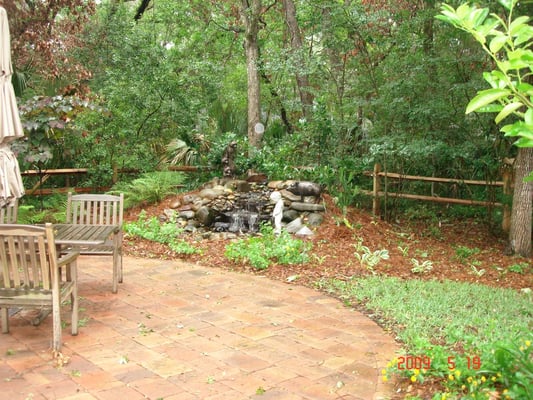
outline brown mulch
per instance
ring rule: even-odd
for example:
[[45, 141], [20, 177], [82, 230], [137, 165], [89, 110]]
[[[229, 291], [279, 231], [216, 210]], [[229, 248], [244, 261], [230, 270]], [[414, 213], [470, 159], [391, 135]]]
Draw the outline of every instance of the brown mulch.
[[[137, 238], [126, 237], [125, 253], [129, 255], [161, 259], [178, 258], [208, 266], [263, 275], [273, 279], [283, 280], [298, 275], [297, 283], [308, 286], [322, 278], [335, 278], [344, 279], [355, 276], [369, 275], [373, 273], [361, 265], [354, 255], [356, 242], [360, 241], [372, 251], [383, 249], [388, 250], [391, 259], [383, 261], [374, 268], [375, 273], [407, 279], [414, 278], [462, 281], [515, 289], [533, 287], [532, 260], [503, 254], [506, 243], [504, 236], [492, 234], [486, 223], [473, 220], [397, 222], [393, 224], [375, 218], [367, 210], [351, 209], [346, 215], [346, 220], [328, 195], [323, 195], [327, 210], [324, 220], [311, 239], [313, 245], [310, 261], [302, 265], [272, 265], [266, 270], [258, 271], [246, 264], [231, 262], [223, 256], [228, 240], [202, 239], [192, 235], [183, 237], [202, 251], [198, 255], [177, 255], [166, 246]], [[177, 197], [171, 197], [156, 205], [143, 207], [148, 217], [163, 215], [163, 210], [170, 207]], [[432, 261], [433, 269], [427, 273], [412, 273], [412, 257], [421, 263], [426, 260]], [[480, 251], [466, 259], [461, 259], [457, 250], [459, 246]], [[142, 208], [137, 208], [126, 211], [125, 221], [136, 221]], [[509, 267], [521, 263], [523, 272], [510, 272]], [[407, 255], [402, 254], [402, 249], [407, 249]]]

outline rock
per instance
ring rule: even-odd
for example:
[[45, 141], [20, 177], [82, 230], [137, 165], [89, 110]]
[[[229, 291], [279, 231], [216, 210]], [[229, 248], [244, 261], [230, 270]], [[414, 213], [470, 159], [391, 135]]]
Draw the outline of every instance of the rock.
[[195, 202], [198, 198], [198, 196], [194, 194], [187, 194], [183, 196], [183, 203], [186, 204], [190, 204]]
[[325, 211], [325, 206], [321, 204], [314, 204], [299, 202], [292, 202], [291, 206], [289, 207], [291, 208], [298, 211], [302, 211], [321, 212]]
[[305, 237], [314, 235], [314, 232], [310, 230], [307, 226], [303, 226], [302, 228], [298, 230], [295, 234], [295, 236], [300, 236]]
[[193, 219], [195, 216], [195, 212], [191, 210], [186, 210], [188, 211], [181, 211], [178, 215], [179, 217], [184, 218], [188, 220]]
[[167, 220], [171, 220], [175, 218], [177, 213], [176, 212], [175, 210], [171, 209], [164, 209], [164, 211], [163, 212], [166, 219]]
[[284, 198], [290, 201], [300, 201], [302, 196], [296, 195], [285, 189], [284, 189], [280, 191], [280, 192]]
[[308, 224], [312, 226], [320, 226], [323, 221], [323, 215], [318, 213], [310, 213], [308, 217]]
[[296, 219], [300, 216], [300, 213], [297, 211], [293, 209], [288, 209], [283, 211], [283, 220], [288, 222], [292, 221]]
[[283, 189], [285, 186], [284, 181], [272, 181], [268, 182], [267, 186], [269, 189], [278, 190]]
[[171, 209], [175, 209], [179, 208], [182, 204], [180, 200], [178, 199], [175, 200], [171, 202], [170, 207]]
[[198, 221], [201, 224], [205, 226], [211, 226], [214, 221], [216, 215], [215, 214], [209, 207], [203, 206], [196, 212], [195, 217]]
[[295, 233], [299, 231], [302, 228], [303, 224], [301, 218], [296, 218], [296, 219], [292, 221], [285, 226], [285, 230], [290, 233]]
[[247, 193], [251, 191], [252, 190], [252, 186], [249, 182], [243, 181], [239, 181], [236, 186], [236, 189], [234, 189], [238, 192]]
[[[200, 198], [212, 200], [224, 194], [224, 192], [223, 188], [221, 189], [217, 189], [213, 188], [214, 189], [203, 189], [199, 194]], [[217, 186], [217, 188], [220, 188], [220, 186]]]

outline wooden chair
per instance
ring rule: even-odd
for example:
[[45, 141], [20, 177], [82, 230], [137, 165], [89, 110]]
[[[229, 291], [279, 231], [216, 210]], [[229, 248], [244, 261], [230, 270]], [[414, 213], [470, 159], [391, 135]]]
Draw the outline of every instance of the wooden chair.
[[18, 199], [15, 199], [13, 204], [0, 208], [0, 224], [13, 224], [17, 223], [18, 211]]
[[[71, 335], [77, 335], [78, 329], [77, 262], [78, 252], [71, 252], [60, 258], [57, 257], [56, 247], [54, 238], [53, 225], [48, 223], [44, 226], [39, 226], [15, 224], [3, 224], [0, 230], [0, 310], [3, 333], [9, 333], [9, 308], [40, 308], [51, 309], [53, 321], [53, 339], [52, 344], [53, 350], [59, 352], [62, 345], [62, 329], [60, 309], [62, 303], [69, 298], [71, 302]], [[67, 269], [63, 280], [62, 268]]]
[[122, 283], [123, 279], [122, 250], [123, 246], [123, 211], [124, 197], [122, 193], [120, 195], [94, 194], [74, 194], [69, 191], [67, 202], [66, 223], [71, 224], [114, 225], [118, 227], [117, 233], [105, 243], [100, 246], [89, 246], [78, 249], [81, 254], [102, 255], [113, 255], [113, 281], [112, 292], [117, 294], [118, 288], [118, 282]]

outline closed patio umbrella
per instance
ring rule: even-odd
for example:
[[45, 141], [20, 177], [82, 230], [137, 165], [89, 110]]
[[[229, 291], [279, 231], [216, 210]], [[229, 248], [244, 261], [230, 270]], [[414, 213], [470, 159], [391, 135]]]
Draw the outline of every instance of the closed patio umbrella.
[[13, 72], [12, 69], [9, 25], [6, 10], [0, 6], [0, 122], [0, 208], [12, 204], [15, 200], [23, 195], [24, 191], [18, 161], [10, 147], [9, 143], [14, 140], [24, 136], [19, 114], [15, 95], [11, 80]]

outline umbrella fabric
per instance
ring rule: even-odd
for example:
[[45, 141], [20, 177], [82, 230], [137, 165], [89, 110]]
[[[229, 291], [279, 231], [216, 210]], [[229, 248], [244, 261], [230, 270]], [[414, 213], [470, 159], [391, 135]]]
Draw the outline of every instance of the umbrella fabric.
[[0, 144], [0, 208], [10, 205], [13, 205], [16, 199], [21, 197], [24, 193], [24, 190], [17, 158], [13, 152], [7, 144]]
[[12, 72], [12, 68], [10, 50], [11, 52], [9, 29], [7, 14], [4, 8], [0, 6], [0, 208], [14, 204], [15, 200], [24, 194], [24, 190], [18, 160], [8, 144], [13, 140], [23, 136], [23, 130], [21, 124], [16, 100], [13, 87], [11, 82]]
[[6, 10], [0, 6], [0, 142], [8, 142], [12, 140], [23, 136], [23, 131], [18, 110], [16, 99], [11, 79], [13, 73], [11, 59], [10, 33]]

